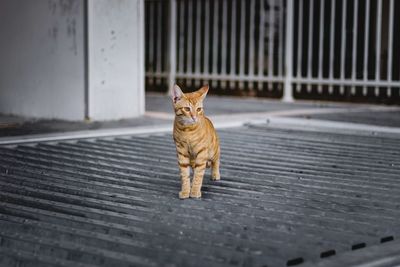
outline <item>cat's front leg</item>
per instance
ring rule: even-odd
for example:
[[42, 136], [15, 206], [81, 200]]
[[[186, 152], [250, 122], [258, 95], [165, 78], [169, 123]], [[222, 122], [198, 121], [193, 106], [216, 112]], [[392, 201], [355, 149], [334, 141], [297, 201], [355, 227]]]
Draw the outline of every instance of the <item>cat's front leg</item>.
[[205, 163], [197, 164], [196, 164], [194, 169], [194, 173], [191, 190], [190, 195], [191, 198], [200, 198], [201, 196], [201, 189], [205, 172], [206, 166], [206, 161], [203, 162]]
[[191, 188], [190, 185], [190, 163], [189, 156], [181, 155], [183, 154], [178, 154], [178, 162], [180, 170], [181, 182], [181, 190], [179, 193], [179, 198], [182, 199], [189, 198]]
[[205, 172], [208, 159], [207, 157], [208, 153], [207, 150], [204, 150], [198, 154], [195, 161], [194, 173], [190, 195], [190, 197], [195, 198], [200, 198], [201, 196], [201, 189], [203, 181], [204, 174]]

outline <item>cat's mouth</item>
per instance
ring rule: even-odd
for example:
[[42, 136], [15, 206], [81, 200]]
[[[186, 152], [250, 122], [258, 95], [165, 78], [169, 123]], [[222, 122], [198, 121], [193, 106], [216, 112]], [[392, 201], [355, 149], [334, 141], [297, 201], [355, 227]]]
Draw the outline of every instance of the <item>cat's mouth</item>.
[[199, 120], [196, 116], [195, 118], [191, 117], [193, 118], [181, 118], [179, 121], [181, 124], [186, 126], [193, 125], [199, 122]]

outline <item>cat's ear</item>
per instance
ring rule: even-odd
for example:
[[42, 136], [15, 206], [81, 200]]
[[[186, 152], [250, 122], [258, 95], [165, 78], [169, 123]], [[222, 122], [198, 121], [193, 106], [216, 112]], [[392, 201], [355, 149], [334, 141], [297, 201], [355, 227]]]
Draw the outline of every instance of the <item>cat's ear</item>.
[[209, 89], [209, 85], [206, 85], [204, 86], [197, 91], [200, 95], [201, 100], [205, 100], [203, 99], [205, 98], [207, 94]]
[[173, 89], [172, 87], [171, 97], [174, 103], [178, 102], [180, 100], [184, 97], [184, 95], [182, 91], [178, 85], [174, 84]]

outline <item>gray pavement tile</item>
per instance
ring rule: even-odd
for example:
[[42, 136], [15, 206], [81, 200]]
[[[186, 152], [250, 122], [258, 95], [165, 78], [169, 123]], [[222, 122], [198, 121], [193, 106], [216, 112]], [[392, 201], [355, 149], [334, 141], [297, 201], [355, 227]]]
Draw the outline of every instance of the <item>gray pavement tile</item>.
[[177, 195], [180, 185], [174, 145], [170, 134], [78, 140], [0, 147], [0, 265], [37, 266], [59, 265], [66, 266], [289, 266], [316, 263], [327, 258], [339, 264], [343, 262], [341, 255], [379, 245], [383, 241], [397, 240], [400, 235], [400, 187], [398, 180], [400, 173], [400, 139], [381, 136], [358, 135], [354, 133], [326, 132], [273, 127], [269, 125], [248, 125], [242, 127], [218, 130], [222, 149], [221, 167], [222, 181], [210, 182], [208, 173], [205, 178], [202, 200], [179, 200]]
[[371, 112], [373, 111], [365, 111], [346, 113], [324, 114], [319, 114], [299, 115], [294, 117], [300, 117], [304, 118], [313, 119], [344, 122], [366, 124], [380, 126], [396, 127], [400, 127], [400, 110], [388, 111], [377, 111]]

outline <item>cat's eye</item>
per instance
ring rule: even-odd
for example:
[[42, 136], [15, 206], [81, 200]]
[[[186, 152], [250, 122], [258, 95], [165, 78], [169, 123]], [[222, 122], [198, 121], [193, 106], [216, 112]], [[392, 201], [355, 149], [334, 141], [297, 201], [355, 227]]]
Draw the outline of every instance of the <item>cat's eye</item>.
[[197, 108], [197, 112], [199, 112], [203, 109], [200, 107], [199, 107]]
[[190, 107], [184, 107], [184, 110], [188, 112], [190, 111]]

